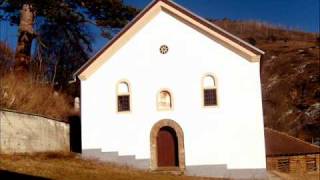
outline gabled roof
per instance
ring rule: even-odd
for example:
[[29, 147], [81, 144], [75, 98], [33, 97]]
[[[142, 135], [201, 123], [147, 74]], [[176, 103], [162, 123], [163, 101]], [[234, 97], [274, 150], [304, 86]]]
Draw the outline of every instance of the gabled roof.
[[284, 156], [297, 155], [316, 154], [320, 154], [320, 147], [304, 141], [289, 135], [269, 128], [265, 128], [265, 134], [266, 154], [268, 156]]
[[121, 32], [112, 39], [98, 52], [86, 63], [78, 70], [75, 72], [74, 77], [78, 76], [79, 79], [83, 80], [87, 79], [90, 75], [106, 61], [136, 33], [154, 17], [161, 11], [164, 11], [191, 26], [197, 30], [209, 36], [216, 41], [240, 55], [246, 59], [251, 62], [256, 62], [260, 61], [261, 56], [264, 52], [235, 36], [229, 33], [221, 28], [198, 16], [194, 14], [188, 10], [173, 2], [169, 0], [154, 0], [143, 10], [127, 25], [123, 28]]

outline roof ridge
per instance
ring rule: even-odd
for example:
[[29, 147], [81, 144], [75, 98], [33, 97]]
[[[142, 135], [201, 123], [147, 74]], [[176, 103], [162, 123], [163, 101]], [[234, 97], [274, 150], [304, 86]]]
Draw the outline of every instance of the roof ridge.
[[[135, 25], [141, 18], [143, 18], [146, 13], [156, 5], [159, 3], [159, 7], [161, 2], [162, 4], [172, 8], [174, 12], [175, 10], [183, 15], [196, 21], [204, 28], [208, 28], [209, 30], [214, 32], [223, 37], [230, 43], [234, 43], [236, 47], [234, 48], [242, 48], [242, 51], [247, 51], [245, 52], [250, 54], [244, 58], [248, 60], [254, 62], [260, 61], [261, 57], [264, 53], [263, 51], [238, 37], [228, 32], [222, 28], [205, 19], [201, 17], [189, 10], [176, 3], [171, 0], [153, 0], [144, 8], [125, 26], [121, 30], [117, 35], [112, 38], [96, 53], [73, 74], [74, 79], [78, 78], [82, 79], [78, 76], [84, 71], [104, 52], [115, 43], [116, 43], [119, 38], [126, 33], [128, 29]], [[83, 74], [83, 79], [87, 78]], [[91, 73], [88, 73], [88, 77]], [[103, 63], [104, 61], [100, 62]], [[96, 65], [99, 66], [101, 65]]]
[[314, 144], [308, 142], [295, 137], [288, 134], [284, 132], [281, 132], [277, 130], [267, 127], [264, 128], [271, 131], [273, 131], [275, 133], [286, 136], [287, 137], [291, 139], [296, 140], [302, 143], [312, 146], [316, 148], [319, 148], [319, 153], [320, 151], [320, 146], [318, 146]]
[[153, 5], [159, 1], [164, 1], [162, 0], [154, 0], [149, 3], [148, 3], [146, 7], [145, 7], [130, 21], [114, 36], [104, 45], [92, 56], [89, 58], [87, 62], [86, 62], [78, 69], [73, 73], [73, 78], [76, 79], [79, 74], [88, 66], [92, 63], [95, 58], [103, 52], [104, 52], [106, 48], [112, 44], [118, 37], [118, 35], [125, 32], [127, 27], [129, 27], [134, 24], [136, 20], [140, 18], [144, 13], [148, 11], [149, 8], [153, 6]]
[[175, 5], [182, 9], [183, 9], [194, 16], [209, 24], [211, 26], [225, 33], [233, 38], [234, 38], [242, 43], [243, 43], [248, 46], [261, 53], [261, 54], [265, 54], [265, 52], [258, 48], [254, 46], [240, 38], [231, 33], [220, 27], [212, 22], [211, 22], [204, 18], [196, 14], [192, 11], [187, 8], [184, 7], [171, 0], [156, 0], [158, 1], [162, 1], [166, 2], [166, 1]]

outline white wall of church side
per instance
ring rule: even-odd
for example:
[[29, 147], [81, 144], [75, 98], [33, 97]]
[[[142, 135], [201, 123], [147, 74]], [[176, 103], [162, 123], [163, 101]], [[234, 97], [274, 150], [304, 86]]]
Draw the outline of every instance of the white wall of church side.
[[[228, 168], [238, 169], [249, 168], [265, 168], [265, 153], [262, 102], [260, 84], [259, 63], [250, 62], [216, 42], [164, 12], [160, 12], [157, 16], [136, 34], [114, 55], [92, 75], [88, 79], [81, 82], [82, 145], [83, 149], [100, 148], [105, 152], [112, 151], [117, 151], [122, 155], [134, 155], [138, 158], [150, 158], [150, 132], [153, 125], [161, 119], [171, 119], [175, 121], [182, 127], [184, 134], [186, 165], [198, 165], [227, 164]], [[214, 73], [216, 80], [219, 103], [218, 107], [203, 107], [202, 98], [201, 79], [207, 73]], [[126, 79], [130, 82], [131, 102], [131, 113], [117, 113], [116, 84], [120, 79]], [[174, 106], [172, 111], [157, 111], [156, 100], [157, 94], [162, 88], [171, 90]], [[169, 52], [164, 55], [159, 53], [159, 47], [164, 44], [169, 47]]]

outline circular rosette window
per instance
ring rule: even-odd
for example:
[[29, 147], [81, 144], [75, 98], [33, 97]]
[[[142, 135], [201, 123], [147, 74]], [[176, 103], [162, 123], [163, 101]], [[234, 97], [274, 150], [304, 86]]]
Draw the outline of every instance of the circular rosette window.
[[166, 54], [167, 53], [169, 49], [167, 45], [161, 45], [160, 48], [160, 53], [162, 54]]

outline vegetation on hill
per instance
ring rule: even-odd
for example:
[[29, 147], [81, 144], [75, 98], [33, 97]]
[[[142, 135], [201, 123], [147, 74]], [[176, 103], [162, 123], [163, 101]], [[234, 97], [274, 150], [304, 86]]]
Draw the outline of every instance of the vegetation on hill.
[[68, 116], [73, 113], [72, 104], [72, 98], [68, 96], [62, 92], [56, 91], [48, 84], [35, 81], [30, 77], [25, 78], [23, 82], [12, 73], [9, 73], [8, 75], [0, 77], [0, 108], [6, 109], [10, 109], [15, 110], [20, 112], [31, 113], [42, 115], [53, 118], [61, 120], [66, 120]]
[[14, 55], [11, 50], [6, 44], [0, 42], [0, 108], [6, 109], [10, 109], [28, 113], [33, 113], [63, 120], [72, 113], [72, 98], [66, 94], [62, 91], [54, 90], [53, 86], [49, 83], [45, 81], [35, 78], [33, 74], [26, 75], [22, 79], [9, 70], [12, 64]]
[[313, 142], [316, 138], [320, 138], [320, 54], [320, 39], [318, 34], [302, 32], [298, 31], [256, 22], [233, 21], [225, 19], [223, 20], [211, 20], [217, 25], [257, 47], [265, 51], [265, 55], [262, 60], [261, 65], [261, 75], [263, 99], [264, 116], [265, 126], [285, 132], [297, 137]]
[[175, 180], [217, 180], [220, 178], [203, 178], [199, 177], [177, 176], [166, 174], [153, 173], [131, 169], [127, 167], [122, 167], [111, 164], [103, 163], [92, 160], [84, 160], [73, 154], [67, 154], [47, 153], [45, 154], [23, 155], [0, 155], [1, 162], [0, 163], [0, 179], [57, 179], [61, 180], [65, 179], [84, 180], [92, 179], [99, 180]]
[[[71, 180], [86, 180], [90, 179], [101, 180], [228, 180], [221, 178], [208, 178], [200, 177], [178, 176], [162, 173], [155, 173], [137, 170], [126, 167], [114, 165], [115, 164], [104, 163], [93, 160], [85, 160], [74, 154], [54, 153], [40, 153], [31, 155], [29, 154], [1, 155], [0, 153], [0, 179], [11, 179], [36, 180], [57, 179], [62, 180], [66, 179]], [[273, 171], [268, 174], [269, 179], [311, 180], [319, 180], [319, 172], [314, 172], [302, 174], [296, 174], [292, 173], [290, 174]]]

